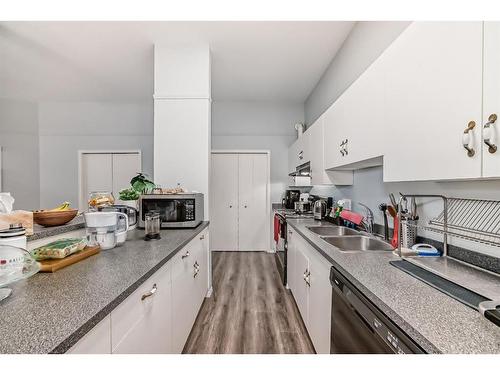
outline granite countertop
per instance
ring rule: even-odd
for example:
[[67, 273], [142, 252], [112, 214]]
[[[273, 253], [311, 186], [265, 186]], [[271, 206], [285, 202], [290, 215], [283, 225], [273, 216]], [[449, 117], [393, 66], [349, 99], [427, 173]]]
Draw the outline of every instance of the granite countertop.
[[78, 215], [72, 220], [68, 223], [64, 225], [51, 227], [44, 227], [34, 223], [33, 230], [33, 234], [28, 236], [26, 240], [31, 241], [42, 239], [48, 237], [57, 235], [80, 229], [85, 228], [84, 219], [82, 215]]
[[476, 311], [409, 275], [390, 265], [388, 261], [401, 259], [390, 252], [368, 252], [346, 253], [327, 243], [305, 227], [313, 225], [333, 225], [325, 222], [319, 222], [312, 219], [288, 219], [287, 222], [330, 262], [342, 271], [349, 280], [395, 323], [426, 351], [430, 353], [500, 353], [500, 328], [483, 317]]
[[110, 250], [102, 251], [98, 254], [53, 273], [39, 273], [28, 279], [17, 282], [9, 286], [13, 291], [10, 297], [0, 302], [0, 353], [61, 353], [65, 352], [143, 283], [148, 278], [171, 258], [202, 230], [208, 226], [208, 222], [204, 222], [195, 228], [162, 230], [162, 240], [147, 242], [143, 240], [144, 231], [138, 230], [129, 231], [127, 242], [123, 245]]

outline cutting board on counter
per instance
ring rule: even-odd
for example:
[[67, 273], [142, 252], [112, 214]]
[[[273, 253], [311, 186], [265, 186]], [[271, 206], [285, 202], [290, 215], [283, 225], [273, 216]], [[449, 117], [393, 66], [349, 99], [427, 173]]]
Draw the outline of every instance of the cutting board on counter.
[[76, 253], [70, 255], [65, 258], [61, 259], [50, 259], [39, 261], [40, 265], [40, 272], [55, 272], [60, 269], [70, 265], [78, 262], [84, 259], [96, 254], [100, 252], [100, 246], [87, 246], [82, 250]]

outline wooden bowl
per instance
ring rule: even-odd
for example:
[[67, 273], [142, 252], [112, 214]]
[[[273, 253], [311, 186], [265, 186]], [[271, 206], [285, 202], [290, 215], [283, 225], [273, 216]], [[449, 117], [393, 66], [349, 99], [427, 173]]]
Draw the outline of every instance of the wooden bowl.
[[78, 209], [68, 209], [70, 210], [58, 211], [33, 211], [33, 218], [34, 222], [42, 226], [47, 227], [58, 226], [63, 225], [74, 219], [78, 212]]

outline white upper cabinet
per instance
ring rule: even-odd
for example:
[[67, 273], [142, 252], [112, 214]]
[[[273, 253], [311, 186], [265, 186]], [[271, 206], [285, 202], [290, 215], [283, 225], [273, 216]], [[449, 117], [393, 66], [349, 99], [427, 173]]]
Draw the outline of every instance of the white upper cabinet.
[[288, 150], [288, 168], [289, 172], [294, 172], [296, 169], [296, 167], [309, 161], [310, 161], [309, 148], [309, 139], [310, 138], [306, 137], [307, 131], [291, 145]]
[[482, 143], [483, 173], [483, 177], [496, 177], [500, 176], [500, 150], [498, 150], [500, 141], [500, 120], [490, 121], [500, 117], [500, 22], [484, 22], [484, 55], [483, 100], [483, 145]]
[[[385, 121], [381, 129], [385, 135], [384, 181], [405, 181], [459, 179], [476, 178], [481, 176], [482, 60], [482, 22], [416, 22], [411, 24], [387, 50], [382, 57], [386, 72]], [[476, 125], [469, 133], [468, 146], [475, 151], [469, 154], [462, 144], [465, 129], [472, 120]]]
[[324, 150], [325, 139], [324, 120], [325, 115], [323, 115], [310, 126], [304, 136], [308, 138], [309, 149], [308, 154], [310, 159], [311, 169], [311, 185], [322, 185], [326, 184], [345, 185], [352, 185], [353, 181], [353, 173], [350, 171], [325, 171]]

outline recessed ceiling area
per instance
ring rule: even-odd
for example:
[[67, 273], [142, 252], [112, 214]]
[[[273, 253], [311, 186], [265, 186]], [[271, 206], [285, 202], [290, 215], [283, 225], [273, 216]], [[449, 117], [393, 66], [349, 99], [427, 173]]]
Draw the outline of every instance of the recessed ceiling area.
[[0, 97], [23, 100], [42, 101], [144, 100], [153, 98], [153, 47], [154, 43], [171, 45], [182, 44], [209, 43], [212, 54], [212, 95], [214, 100], [281, 101], [304, 102], [339, 49], [352, 28], [355, 22], [326, 21], [322, 22], [187, 22], [109, 22], [0, 22]]

